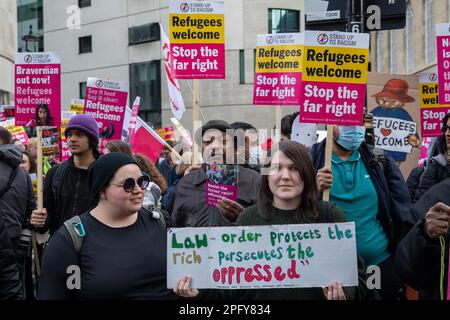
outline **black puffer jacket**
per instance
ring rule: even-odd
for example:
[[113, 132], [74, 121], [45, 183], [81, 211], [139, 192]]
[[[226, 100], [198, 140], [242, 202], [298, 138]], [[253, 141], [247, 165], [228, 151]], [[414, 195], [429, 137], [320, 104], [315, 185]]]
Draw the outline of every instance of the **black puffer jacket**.
[[[432, 239], [427, 236], [425, 229], [425, 216], [429, 209], [436, 203], [442, 202], [450, 206], [450, 178], [449, 178], [429, 189], [414, 206], [412, 210], [416, 220], [410, 222], [414, 224], [409, 232], [400, 243], [395, 256], [395, 266], [397, 274], [409, 285], [415, 289], [420, 290], [419, 294], [421, 299], [439, 299], [440, 287], [441, 257], [441, 247], [439, 239]], [[448, 239], [450, 234], [445, 237], [444, 278], [444, 297], [447, 292], [448, 260], [449, 244]]]
[[[45, 178], [44, 191], [44, 206], [47, 210], [48, 217], [45, 229], [49, 230], [50, 234], [53, 234], [65, 221], [90, 209], [96, 204], [95, 199], [95, 195], [89, 191], [88, 182], [88, 170], [75, 167], [73, 156], [61, 164], [50, 169]], [[57, 184], [58, 176], [61, 182]], [[55, 184], [57, 188], [52, 188]]]
[[421, 177], [424, 172], [425, 168], [423, 167], [415, 167], [411, 172], [407, 179], [406, 183], [410, 194], [411, 200], [414, 204], [415, 200], [415, 196], [418, 186], [419, 186]]
[[19, 270], [17, 264], [15, 252], [12, 247], [12, 245], [7, 232], [5, 222], [1, 214], [0, 216], [0, 300], [19, 300], [22, 298], [21, 293], [21, 284]]
[[10, 144], [0, 145], [0, 189], [7, 185], [11, 174], [17, 167], [17, 172], [10, 187], [0, 199], [0, 215], [3, 217], [6, 228], [13, 245], [16, 246], [19, 240], [23, 227], [30, 216], [32, 211], [35, 207], [35, 199], [32, 185], [30, 177], [23, 169], [19, 167], [22, 159], [22, 150], [18, 146]]
[[422, 196], [425, 193], [433, 186], [450, 177], [450, 166], [447, 162], [445, 157], [443, 154], [439, 154], [431, 159], [430, 164], [426, 169], [422, 176], [418, 187], [416, 191], [415, 197], [415, 201], [419, 200]]

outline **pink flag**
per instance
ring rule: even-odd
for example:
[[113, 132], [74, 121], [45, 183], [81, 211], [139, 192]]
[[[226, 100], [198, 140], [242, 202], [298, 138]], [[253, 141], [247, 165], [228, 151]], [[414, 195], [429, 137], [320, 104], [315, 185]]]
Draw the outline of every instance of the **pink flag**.
[[180, 120], [185, 110], [185, 107], [181, 92], [181, 90], [177, 79], [174, 78], [174, 74], [171, 65], [171, 45], [169, 40], [163, 29], [162, 25], [160, 23], [160, 30], [162, 49], [164, 57], [164, 64], [166, 72], [167, 81], [169, 98], [172, 112], [176, 119]]
[[139, 117], [138, 119], [139, 123], [138, 128], [131, 142], [131, 145], [133, 153], [140, 153], [146, 155], [154, 164], [159, 157], [159, 156], [163, 149], [164, 144], [164, 140], [151, 128], [143, 121]]

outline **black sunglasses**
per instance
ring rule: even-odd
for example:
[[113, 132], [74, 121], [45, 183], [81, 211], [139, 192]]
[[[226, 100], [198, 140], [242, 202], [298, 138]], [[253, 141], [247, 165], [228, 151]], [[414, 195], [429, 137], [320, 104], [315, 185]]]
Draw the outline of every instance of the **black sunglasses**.
[[122, 186], [125, 192], [130, 193], [134, 190], [136, 183], [143, 190], [145, 190], [148, 186], [150, 182], [150, 178], [146, 175], [143, 175], [136, 180], [132, 178], [127, 178], [124, 182], [123, 184], [118, 184], [110, 183], [113, 185]]
[[445, 134], [446, 132], [446, 131], [450, 129], [450, 126], [448, 125], [445, 126], [444, 125], [442, 129]]

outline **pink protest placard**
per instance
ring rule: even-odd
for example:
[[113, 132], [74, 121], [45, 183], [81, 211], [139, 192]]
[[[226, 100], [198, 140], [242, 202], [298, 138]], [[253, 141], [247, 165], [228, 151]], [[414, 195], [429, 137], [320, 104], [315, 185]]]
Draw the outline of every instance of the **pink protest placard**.
[[6, 119], [6, 113], [5, 113], [3, 105], [0, 105], [0, 122], [5, 121], [6, 121], [7, 117]]
[[224, 1], [207, 1], [191, 0], [182, 2], [174, 0], [169, 0], [170, 63], [175, 79], [225, 79], [225, 36]]
[[0, 127], [1, 126], [7, 129], [11, 134], [13, 139], [17, 139], [17, 140], [21, 141], [22, 145], [26, 145], [28, 143], [29, 139], [27, 134], [23, 126], [16, 126], [15, 123], [14, 119], [9, 119], [5, 121], [0, 123]]
[[363, 121], [368, 63], [369, 34], [364, 34], [322, 31], [306, 31], [304, 37], [303, 63], [300, 106], [300, 123], [313, 123], [347, 125], [362, 125]]
[[421, 130], [422, 137], [437, 137], [441, 135], [442, 131], [442, 122], [444, 118], [450, 110], [450, 105], [441, 105], [438, 96], [439, 94], [438, 77], [437, 73], [432, 73], [424, 72], [419, 75], [420, 101], [420, 108]]
[[423, 138], [422, 143], [422, 145], [420, 149], [420, 155], [418, 165], [419, 167], [423, 167], [427, 158], [428, 149], [429, 149], [431, 142], [435, 139], [431, 138]]
[[88, 78], [86, 90], [84, 113], [93, 116], [99, 124], [100, 136], [103, 140], [107, 139], [120, 140], [121, 138], [128, 94], [128, 83], [97, 78]]
[[15, 109], [14, 105], [3, 105], [3, 109], [6, 117], [6, 120], [11, 119], [12, 119], [16, 116], [15, 115], [14, 109]]
[[450, 105], [450, 23], [440, 23], [436, 25], [437, 55], [438, 84], [439, 92], [439, 103], [443, 105]]
[[65, 133], [65, 129], [70, 119], [77, 114], [75, 111], [63, 111], [62, 113], [62, 117], [60, 131], [60, 138], [61, 146], [60, 144], [61, 154], [61, 161], [64, 161], [68, 159], [71, 155], [67, 144], [67, 140], [64, 133]]
[[298, 105], [300, 102], [300, 84], [302, 77], [302, 66], [303, 34], [299, 33], [293, 33], [289, 34], [265, 34], [257, 36], [256, 59], [253, 98], [253, 104], [268, 105]]
[[237, 182], [238, 168], [236, 165], [232, 165], [220, 164], [212, 163], [206, 167], [207, 180], [206, 185], [206, 200], [208, 206], [216, 206], [217, 202], [223, 198], [226, 198], [236, 202], [237, 200]]
[[15, 122], [17, 126], [60, 126], [61, 120], [61, 75], [60, 58], [53, 52], [28, 53], [17, 53], [15, 64]]

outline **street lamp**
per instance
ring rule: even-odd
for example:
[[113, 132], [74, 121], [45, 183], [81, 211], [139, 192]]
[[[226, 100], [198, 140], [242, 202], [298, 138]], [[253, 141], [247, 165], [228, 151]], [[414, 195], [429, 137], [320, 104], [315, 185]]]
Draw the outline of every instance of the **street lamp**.
[[[33, 33], [32, 29], [32, 25], [30, 25], [29, 28], [30, 29], [28, 35], [23, 36], [22, 39], [25, 43], [26, 48], [25, 49], [26, 52], [36, 52], [36, 43], [40, 42], [39, 41], [39, 37], [35, 36]], [[28, 48], [28, 42], [30, 42], [33, 46], [32, 45], [33, 50], [30, 51]]]

